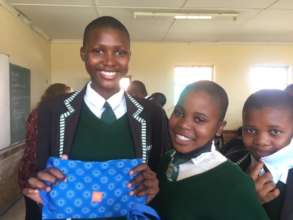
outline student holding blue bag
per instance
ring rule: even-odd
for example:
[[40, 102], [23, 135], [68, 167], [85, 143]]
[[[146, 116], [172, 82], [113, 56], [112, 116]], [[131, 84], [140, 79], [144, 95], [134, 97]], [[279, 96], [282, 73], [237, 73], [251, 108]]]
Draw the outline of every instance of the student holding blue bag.
[[[117, 192], [127, 185], [130, 196], [146, 196], [148, 202], [155, 196], [159, 189], [156, 173], [161, 156], [170, 145], [166, 116], [160, 107], [154, 105], [146, 100], [132, 97], [119, 88], [119, 80], [127, 74], [130, 55], [130, 39], [129, 34], [125, 26], [113, 17], [104, 16], [96, 19], [89, 23], [84, 32], [83, 43], [80, 52], [81, 57], [90, 76], [91, 80], [82, 90], [61, 98], [42, 104], [39, 109], [39, 130], [37, 146], [38, 150], [37, 156], [39, 172], [28, 180], [31, 187], [24, 189], [23, 193], [38, 203], [43, 204], [49, 202], [48, 208], [50, 203], [59, 192], [66, 189], [66, 195], [74, 199], [79, 189], [84, 190], [83, 195], [89, 197], [92, 202], [102, 202], [104, 198], [109, 197], [109, 191], [105, 192], [100, 189], [101, 185], [105, 184], [108, 190], [115, 189], [119, 198], [128, 200]], [[86, 192], [84, 186], [100, 174], [100, 185], [93, 184], [91, 189]], [[129, 209], [125, 215], [119, 216], [111, 216], [109, 212], [102, 216], [93, 216], [98, 218], [117, 219], [126, 219]], [[59, 200], [59, 206], [70, 212], [71, 208], [65, 209], [66, 201]], [[69, 183], [74, 183], [77, 189], [68, 191]], [[70, 159], [65, 163], [56, 157], [62, 158], [65, 154]], [[110, 185], [111, 175], [117, 177], [115, 184]], [[131, 209], [139, 217], [144, 211]], [[127, 169], [118, 169], [122, 162]], [[80, 218], [90, 218], [94, 217], [86, 214]], [[85, 201], [76, 201], [77, 206]], [[54, 191], [58, 185], [61, 191]], [[120, 209], [119, 203], [115, 209]]]

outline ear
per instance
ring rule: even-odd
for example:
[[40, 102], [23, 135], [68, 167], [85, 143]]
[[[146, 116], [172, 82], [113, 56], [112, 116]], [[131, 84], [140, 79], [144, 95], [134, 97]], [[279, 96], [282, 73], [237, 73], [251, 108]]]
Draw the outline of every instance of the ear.
[[221, 136], [224, 130], [225, 125], [226, 127], [227, 122], [225, 121], [220, 121], [219, 124], [219, 126], [216, 133], [216, 136]]
[[82, 47], [80, 49], [80, 56], [83, 61], [87, 60], [86, 59], [86, 54], [85, 49], [86, 48]]

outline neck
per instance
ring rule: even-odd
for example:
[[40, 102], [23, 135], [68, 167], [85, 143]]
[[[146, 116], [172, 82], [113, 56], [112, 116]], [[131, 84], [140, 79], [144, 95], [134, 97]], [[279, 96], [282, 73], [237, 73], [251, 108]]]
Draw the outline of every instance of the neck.
[[108, 90], [102, 89], [97, 86], [93, 85], [93, 82], [91, 85], [92, 89], [93, 89], [106, 100], [108, 99], [115, 94], [120, 91], [119, 87], [118, 87], [114, 89]]
[[199, 148], [187, 153], [184, 153], [176, 152], [176, 157], [184, 158], [186, 159], [190, 159], [198, 156], [203, 153], [211, 151], [212, 145], [212, 140], [210, 141]]

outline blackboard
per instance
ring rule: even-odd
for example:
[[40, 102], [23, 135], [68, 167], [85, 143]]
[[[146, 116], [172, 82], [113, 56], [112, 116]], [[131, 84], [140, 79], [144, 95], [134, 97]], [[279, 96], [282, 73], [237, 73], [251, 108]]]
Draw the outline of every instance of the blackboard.
[[25, 139], [25, 134], [26, 132], [25, 127], [25, 123], [28, 115], [30, 111], [30, 70], [26, 68], [12, 64], [10, 64], [10, 72], [9, 76], [10, 86], [10, 118], [11, 140], [11, 144], [15, 144], [21, 142]]

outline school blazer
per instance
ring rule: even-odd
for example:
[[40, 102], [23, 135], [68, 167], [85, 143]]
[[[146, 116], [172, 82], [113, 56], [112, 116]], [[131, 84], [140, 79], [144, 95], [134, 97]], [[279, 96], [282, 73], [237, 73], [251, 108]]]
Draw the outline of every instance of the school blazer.
[[[289, 170], [287, 179], [286, 188], [286, 193], [283, 206], [281, 212], [280, 220], [293, 220], [293, 176], [293, 168]], [[251, 158], [249, 153], [248, 152], [245, 154], [240, 158], [239, 157], [237, 161], [232, 161], [234, 162], [241, 167], [242, 170], [246, 171], [248, 168], [251, 162], [250, 158]]]
[[[41, 104], [38, 110], [39, 117], [38, 126], [37, 155], [37, 162], [38, 170], [44, 169], [49, 156], [59, 156], [66, 153], [70, 157], [71, 148], [73, 143], [79, 120], [81, 108], [86, 89], [86, 86], [79, 92], [75, 92], [69, 95], [52, 100]], [[127, 116], [133, 140], [133, 144], [136, 156], [144, 158], [151, 168], [156, 171], [159, 164], [160, 158], [166, 150], [170, 148], [171, 144], [168, 129], [168, 122], [166, 114], [160, 107], [153, 104], [147, 100], [141, 99], [136, 99], [125, 92], [127, 111]]]

